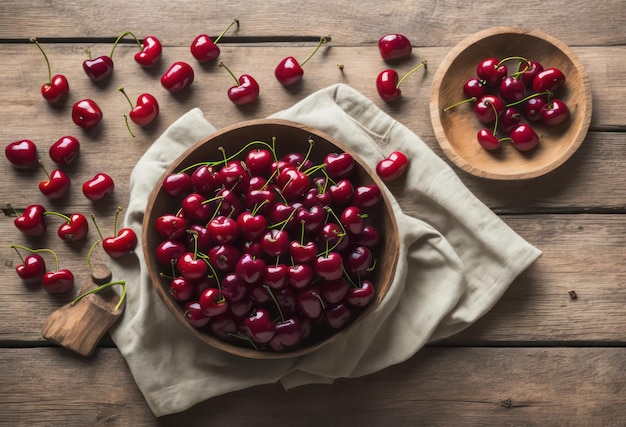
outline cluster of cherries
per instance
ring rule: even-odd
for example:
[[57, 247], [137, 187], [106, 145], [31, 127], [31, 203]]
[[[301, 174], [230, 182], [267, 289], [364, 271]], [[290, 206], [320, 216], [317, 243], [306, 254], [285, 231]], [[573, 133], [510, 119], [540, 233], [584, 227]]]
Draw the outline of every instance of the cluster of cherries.
[[[541, 63], [521, 57], [509, 57], [499, 60], [491, 57], [483, 60], [477, 65], [476, 76], [467, 80], [463, 87], [463, 92], [467, 98], [443, 109], [445, 111], [467, 102], [473, 102], [473, 111], [480, 122], [487, 125], [492, 124], [492, 128], [483, 128], [478, 131], [477, 140], [482, 147], [490, 151], [498, 149], [503, 141], [509, 141], [520, 151], [530, 151], [539, 144], [539, 138], [531, 124], [542, 124], [550, 126], [560, 125], [569, 119], [570, 113], [567, 103], [553, 96], [565, 82], [566, 78], [563, 72], [556, 67], [544, 68]], [[506, 65], [508, 61], [517, 61], [518, 65], [516, 72], [510, 73]]]
[[[389, 102], [397, 100], [401, 97], [401, 92], [400, 87], [405, 79], [420, 68], [426, 69], [427, 65], [427, 61], [425, 60], [405, 74], [402, 78], [399, 78], [398, 72], [393, 69], [385, 69], [378, 74], [376, 81], [376, 87], [379, 95], [384, 101]], [[379, 51], [383, 60], [390, 62], [396, 62], [410, 56], [412, 52], [412, 45], [409, 39], [405, 36], [401, 34], [389, 34], [381, 37], [378, 42]]]
[[376, 265], [375, 249], [380, 237], [376, 222], [365, 213], [381, 202], [382, 196], [378, 185], [355, 185], [355, 160], [346, 152], [327, 154], [321, 164], [314, 164], [309, 157], [315, 141], [310, 140], [307, 154], [292, 152], [280, 158], [276, 156], [275, 142], [253, 141], [232, 156], [220, 160], [198, 163], [164, 177], [161, 190], [173, 198], [170, 206], [180, 206], [178, 211], [163, 214], [155, 220], [154, 229], [161, 239], [153, 256], [163, 268], [161, 275], [167, 282], [171, 296], [180, 303], [190, 324], [224, 341], [266, 351], [290, 350], [324, 338], [347, 326], [375, 297], [375, 285], [368, 279]]
[[[25, 284], [42, 283], [45, 290], [52, 294], [65, 293], [73, 289], [74, 277], [68, 269], [59, 269], [59, 262], [55, 252], [48, 248], [32, 249], [23, 246], [13, 245], [23, 262], [16, 267], [16, 272]], [[47, 210], [42, 204], [33, 204], [28, 206], [21, 212], [14, 211], [16, 216], [14, 223], [17, 229], [25, 235], [31, 237], [40, 237], [45, 235], [48, 228], [46, 217], [51, 215], [63, 219], [57, 230], [58, 238], [69, 243], [84, 240], [88, 234], [89, 226], [87, 218], [81, 213], [66, 214]], [[42, 194], [51, 200], [59, 199], [65, 196], [71, 185], [70, 177], [63, 171], [63, 167], [67, 166], [77, 158], [80, 148], [79, 140], [71, 136], [64, 136], [50, 146], [49, 154], [58, 167], [47, 174], [47, 179], [40, 182], [38, 187]], [[8, 144], [5, 149], [5, 156], [16, 169], [33, 169], [39, 166], [43, 168], [36, 145], [31, 140], [22, 140]], [[110, 237], [104, 238], [98, 228], [104, 251], [112, 257], [119, 257], [133, 250], [137, 243], [137, 237], [132, 229], [124, 228]], [[104, 173], [99, 173], [82, 184], [82, 193], [91, 201], [101, 200], [113, 193], [115, 184], [112, 178]], [[56, 259], [57, 270], [46, 272], [45, 263], [39, 252], [51, 253]], [[23, 259], [19, 250], [32, 252]], [[117, 229], [117, 215], [115, 228]]]

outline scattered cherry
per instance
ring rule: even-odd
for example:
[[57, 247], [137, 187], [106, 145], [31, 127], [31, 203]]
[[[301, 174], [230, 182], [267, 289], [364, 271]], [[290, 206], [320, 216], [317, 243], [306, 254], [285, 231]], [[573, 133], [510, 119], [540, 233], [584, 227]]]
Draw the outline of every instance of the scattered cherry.
[[99, 172], [94, 175], [94, 177], [84, 182], [82, 186], [82, 192], [89, 200], [96, 201], [108, 196], [113, 193], [115, 185], [114, 181], [109, 174]]
[[26, 169], [38, 166], [38, 153], [36, 144], [32, 141], [27, 139], [22, 140], [9, 143], [5, 148], [5, 154], [7, 158], [13, 166], [19, 169]]
[[173, 63], [167, 71], [161, 76], [161, 84], [168, 92], [178, 92], [186, 88], [192, 84], [195, 76], [193, 68], [187, 63], [182, 61], [178, 61]]
[[52, 144], [49, 149], [49, 155], [53, 162], [60, 166], [66, 166], [73, 162], [78, 155], [80, 150], [80, 143], [78, 139], [72, 136], [63, 136]]
[[398, 81], [398, 73], [392, 69], [383, 70], [377, 77], [376, 83], [376, 87], [379, 95], [384, 101], [389, 102], [393, 101], [401, 97], [401, 93], [400, 86], [406, 78], [421, 67], [427, 68], [427, 61], [424, 60], [417, 66], [412, 69], [401, 78]]
[[152, 122], [159, 115], [159, 106], [158, 102], [154, 96], [148, 93], [143, 93], [138, 96], [136, 101], [136, 105], [133, 104], [122, 86], [117, 89], [126, 97], [131, 109], [128, 116], [134, 123], [140, 126], [145, 126]]
[[303, 77], [304, 72], [302, 67], [312, 58], [322, 45], [328, 41], [326, 37], [321, 37], [319, 42], [315, 49], [301, 64], [292, 56], [286, 57], [280, 61], [275, 70], [275, 76], [280, 83], [285, 87], [290, 86], [300, 81]]
[[376, 167], [376, 171], [379, 177], [385, 181], [389, 182], [397, 179], [405, 173], [409, 165], [408, 157], [402, 151], [394, 151], [386, 158], [378, 162]]
[[103, 117], [103, 113], [98, 104], [93, 99], [84, 99], [76, 102], [72, 108], [72, 119], [75, 124], [85, 129], [89, 129], [93, 128], [99, 124]]
[[260, 89], [256, 80], [251, 76], [247, 74], [243, 74], [238, 78], [233, 74], [229, 68], [220, 61], [219, 65], [228, 71], [228, 72], [238, 84], [229, 88], [227, 93], [230, 100], [236, 105], [245, 105], [253, 102], [258, 98]]
[[53, 104], [62, 102], [66, 99], [70, 89], [67, 78], [63, 75], [59, 74], [52, 76], [50, 64], [48, 57], [38, 41], [34, 37], [29, 40], [36, 45], [43, 55], [48, 69], [48, 82], [42, 85], [41, 90], [42, 95], [46, 101]]
[[238, 29], [239, 27], [239, 20], [235, 18], [219, 35], [214, 41], [206, 34], [199, 34], [193, 41], [190, 48], [192, 56], [199, 62], [206, 62], [217, 59], [220, 54], [220, 50], [217, 44], [224, 35], [235, 23]]
[[412, 47], [411, 43], [407, 37], [401, 34], [388, 34], [380, 38], [378, 42], [379, 51], [382, 58], [386, 61], [390, 61], [400, 59], [409, 56], [412, 51]]
[[112, 258], [119, 258], [131, 252], [137, 246], [137, 238], [136, 234], [132, 228], [123, 228], [118, 231], [117, 226], [119, 214], [122, 210], [119, 206], [115, 214], [114, 235], [110, 237], [104, 238], [96, 222], [94, 213], [91, 216], [92, 220], [101, 239], [104, 251]]

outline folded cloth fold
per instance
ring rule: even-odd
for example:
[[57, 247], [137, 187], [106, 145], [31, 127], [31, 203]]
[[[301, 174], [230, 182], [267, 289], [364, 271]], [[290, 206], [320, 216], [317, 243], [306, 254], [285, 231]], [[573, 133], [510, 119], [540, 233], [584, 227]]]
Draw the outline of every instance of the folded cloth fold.
[[[387, 189], [400, 231], [400, 257], [394, 279], [388, 294], [379, 307], [345, 339], [324, 346], [308, 355], [280, 360], [256, 360], [238, 357], [213, 348], [197, 339], [175, 320], [152, 287], [140, 247], [132, 254], [114, 262], [111, 266], [115, 280], [127, 280], [128, 290], [125, 313], [111, 331], [111, 336], [125, 359], [138, 386], [154, 414], [160, 416], [182, 411], [215, 396], [257, 385], [280, 382], [285, 389], [312, 383], [331, 383], [334, 379], [367, 375], [408, 359], [429, 342], [447, 337], [464, 329], [490, 310], [517, 276], [538, 258], [542, 253], [516, 233], [468, 190], [451, 168], [430, 149], [417, 135], [385, 113], [363, 95], [345, 84], [336, 84], [312, 94], [293, 106], [272, 116], [313, 126], [331, 135], [353, 149], [372, 168], [392, 151], [402, 150], [411, 160], [402, 191], [404, 203], [411, 203], [410, 214], [405, 213], [392, 193]], [[178, 155], [194, 143], [216, 130], [196, 107], [171, 125], [144, 154], [131, 174], [129, 203], [123, 225], [133, 228], [140, 239], [143, 216], [148, 196], [164, 171]]]

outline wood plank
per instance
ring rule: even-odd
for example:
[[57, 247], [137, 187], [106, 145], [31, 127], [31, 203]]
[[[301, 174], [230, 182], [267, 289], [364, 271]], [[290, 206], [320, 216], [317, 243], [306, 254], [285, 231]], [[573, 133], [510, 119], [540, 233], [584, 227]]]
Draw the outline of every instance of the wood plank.
[[[626, 269], [623, 259], [623, 249], [626, 245], [626, 234], [623, 215], [562, 215], [507, 216], [502, 218], [525, 239], [543, 251], [542, 257], [515, 281], [503, 297], [487, 315], [472, 327], [450, 340], [449, 344], [458, 343], [464, 345], [503, 344], [514, 341], [559, 343], [600, 342], [626, 343], [626, 296], [623, 291]], [[15, 343], [22, 341], [42, 343], [41, 326], [48, 315], [73, 297], [53, 298], [40, 288], [28, 289], [21, 284], [13, 269], [20, 260], [7, 245], [1, 245], [0, 256], [5, 260], [0, 271], [5, 279], [5, 286], [0, 287], [0, 299], [5, 302], [0, 307], [0, 341]], [[57, 250], [63, 265], [71, 269], [77, 276], [77, 284], [89, 279], [83, 257], [77, 257], [71, 247], [50, 241], [49, 245]], [[571, 289], [578, 294], [578, 300], [572, 300], [568, 294]], [[105, 259], [98, 254], [99, 262]]]
[[[47, 3], [45, 8], [32, 6], [27, 2], [16, 0], [4, 0], [0, 9], [0, 38], [27, 38], [34, 35], [41, 37], [114, 37], [129, 29], [141, 36], [153, 34], [161, 38], [167, 45], [188, 46], [197, 34], [205, 33], [216, 37], [234, 17], [240, 18], [240, 30], [227, 35], [252, 36], [301, 35], [330, 35], [341, 45], [359, 45], [376, 42], [383, 34], [398, 32], [405, 34], [418, 46], [451, 46], [470, 34], [485, 28], [503, 25], [502, 17], [507, 16], [506, 25], [532, 26], [550, 33], [571, 45], [617, 45], [626, 43], [626, 35], [623, 30], [626, 20], [624, 14], [614, 13], [623, 6], [620, 0], [610, 0], [597, 5], [580, 0], [569, 1], [566, 9], [559, 3], [529, 0], [511, 16], [509, 3], [503, 2], [490, 2], [479, 6], [462, 0], [440, 1], [387, 2], [383, 11], [376, 0], [364, 0], [357, 3], [320, 2], [297, 4], [282, 0], [265, 1], [262, 8], [253, 0], [247, 0], [235, 3], [223, 1], [212, 3], [210, 8], [192, 0], [182, 0], [174, 3], [163, 0], [151, 2], [150, 9], [139, 3], [117, 2], [113, 8], [107, 3], [94, 3], [87, 8], [78, 2]], [[329, 8], [334, 12], [329, 20]]]
[[393, 426], [401, 425], [466, 426], [499, 425], [588, 425], [617, 426], [626, 423], [624, 383], [626, 379], [626, 350], [621, 348], [438, 348], [427, 347], [406, 362], [362, 378], [337, 380], [335, 384], [305, 386], [285, 392], [279, 384], [260, 386], [211, 399], [183, 412], [158, 419], [151, 414], [123, 359], [115, 349], [99, 349], [93, 359], [84, 359], [56, 349], [0, 349], [3, 372], [10, 372], [0, 388], [0, 419], [4, 425], [62, 425], [66, 426], [105, 425], [161, 426], [198, 425], [227, 426], [326, 425]]

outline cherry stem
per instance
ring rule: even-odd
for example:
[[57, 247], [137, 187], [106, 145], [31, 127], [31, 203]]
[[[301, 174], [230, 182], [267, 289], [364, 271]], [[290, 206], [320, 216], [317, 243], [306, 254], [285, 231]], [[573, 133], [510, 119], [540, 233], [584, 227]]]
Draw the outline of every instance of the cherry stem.
[[236, 82], [237, 86], [240, 86], [240, 82], [239, 81], [235, 75], [223, 62], [224, 61], [220, 61], [219, 64], [220, 67], [222, 67], [228, 71], [228, 72], [233, 78]]
[[134, 39], [138, 45], [140, 50], [142, 50], [142, 48], [141, 44], [137, 38], [133, 33], [129, 31], [125, 31], [118, 37], [114, 43], [110, 54], [110, 58], [114, 57], [113, 56], [114, 51], [117, 45], [121, 40], [121, 39], [127, 35], [131, 35]]
[[446, 112], [451, 109], [458, 106], [468, 102], [472, 102], [477, 101], [477, 98], [476, 97], [472, 97], [458, 102], [449, 106], [445, 107], [442, 112]]
[[367, 272], [370, 272], [374, 270], [377, 264], [377, 259], [374, 259], [371, 266], [366, 269]]
[[37, 46], [43, 55], [46, 63], [47, 65], [49, 78], [48, 80], [48, 84], [52, 84], [52, 76], [50, 63], [48, 58], [45, 52], [35, 37], [33, 37], [29, 40]]
[[11, 203], [6, 203], [6, 206], [7, 208], [12, 210], [15, 216], [19, 217], [21, 214], [17, 212], [17, 210], [13, 207]]
[[189, 230], [189, 229], [185, 231], [193, 236], [194, 244], [194, 249], [193, 253], [194, 257], [194, 260], [196, 260], [198, 256], [198, 233], [194, 230]]
[[135, 135], [132, 131], [130, 127], [129, 120], [128, 122], [128, 117], [125, 113], [123, 116], [125, 121], [126, 128], [127, 128], [130, 134], [134, 139]]
[[93, 252], [96, 246], [101, 242], [100, 240], [96, 240], [91, 246], [87, 254], [86, 261], [89, 268], [92, 269], [91, 258]]
[[306, 154], [301, 163], [298, 167], [298, 170], [302, 169], [301, 168], [305, 163], [308, 159], [312, 151], [313, 145], [314, 145], [314, 141], [310, 136], [308, 139], [309, 146]]
[[319, 49], [320, 48], [322, 44], [326, 42], [326, 38], [325, 37], [321, 37], [319, 42], [318, 43], [318, 44], [314, 50], [300, 65], [303, 66], [312, 58]]
[[38, 164], [42, 170], [43, 170], [46, 175], [49, 181], [50, 179], [50, 175], [49, 173], [41, 161], [38, 160]]
[[258, 203], [256, 204], [255, 205], [251, 211], [252, 216], [253, 215], [256, 215], [258, 211], [261, 207], [267, 203], [269, 203], [271, 202], [267, 199], [264, 200], [264, 201], [259, 204]]
[[215, 44], [217, 44], [219, 41], [230, 28], [235, 24], [237, 25], [237, 28], [239, 28], [239, 20], [236, 18], [234, 18], [232, 22], [223, 30], [213, 42]]
[[124, 96], [127, 100], [131, 108], [133, 108], [133, 106], [132, 102], [126, 93], [124, 87], [121, 87], [121, 85], [118, 89]]
[[505, 62], [512, 60], [518, 60], [526, 63], [529, 68], [530, 66], [530, 61], [527, 59], [523, 57], [517, 56], [510, 56], [512, 57], [507, 57], [499, 61], [496, 67], [496, 68], [500, 66]]
[[319, 293], [314, 291], [313, 293], [312, 291], [312, 295], [317, 298], [320, 302], [322, 306], [323, 311], [324, 310], [326, 309], [326, 305], [323, 298], [319, 295]]
[[42, 215], [55, 215], [60, 217], [66, 220], [68, 224], [71, 223], [71, 218], [64, 214], [57, 212], [51, 211], [47, 211]]
[[346, 266], [342, 267], [344, 274], [351, 286], [356, 288], [358, 287], [356, 283], [354, 281], [350, 276], [345, 268], [345, 267]]
[[491, 106], [492, 110], [494, 111], [495, 119], [494, 125], [492, 133], [495, 137], [496, 136], [498, 124], [499, 122], [499, 116], [496, 108], [493, 104], [492, 102], [486, 101], [485, 103]]
[[269, 285], [265, 284], [263, 286], [266, 290], [276, 306], [278, 310], [280, 317], [281, 321], [283, 321], [283, 323], [285, 319], [283, 313], [279, 304]]
[[114, 235], [117, 235], [117, 231], [119, 215], [122, 210], [122, 207], [120, 206], [119, 205], [116, 211], [114, 222]]
[[301, 220], [301, 231], [300, 244], [303, 245], [304, 245], [305, 226], [305, 221], [303, 220]]
[[90, 216], [95, 227], [101, 240], [104, 240], [104, 238], [98, 225], [96, 221], [95, 216], [92, 212], [90, 215]]
[[22, 263], [26, 262], [25, 261], [22, 255], [18, 249], [13, 245], [10, 246], [15, 250], [19, 257]]
[[207, 255], [201, 254], [199, 254], [199, 256], [207, 265], [211, 271], [213, 275], [212, 277], [215, 279], [219, 293], [219, 298], [221, 299], [225, 298], [222, 295], [221, 283], [218, 276], [217, 272], [211, 263]]
[[73, 305], [86, 296], [92, 294], [99, 292], [105, 289], [115, 285], [122, 285], [123, 289], [122, 294], [118, 302], [114, 308], [114, 311], [117, 311], [120, 307], [126, 296], [126, 284], [124, 280], [119, 280], [121, 281], [117, 281], [106, 283], [88, 291], [76, 297], [69, 305]]
[[46, 248], [37, 249], [33, 249], [20, 245], [12, 244], [11, 247], [15, 249], [20, 249], [25, 250], [32, 253], [47, 252], [52, 254], [55, 259], [56, 267], [57, 272], [59, 269], [59, 261], [58, 257], [54, 251], [50, 249]]
[[423, 60], [420, 64], [412, 69], [401, 78], [396, 85], [396, 89], [399, 88], [402, 83], [406, 78], [417, 70], [422, 67], [427, 68], [427, 61], [425, 60]]
[[548, 97], [549, 102], [552, 96], [552, 92], [548, 90], [545, 90], [547, 91], [534, 93], [519, 100], [511, 103], [507, 104], [506, 105], [507, 108], [521, 104], [526, 101], [532, 98], [540, 96], [547, 95]]

